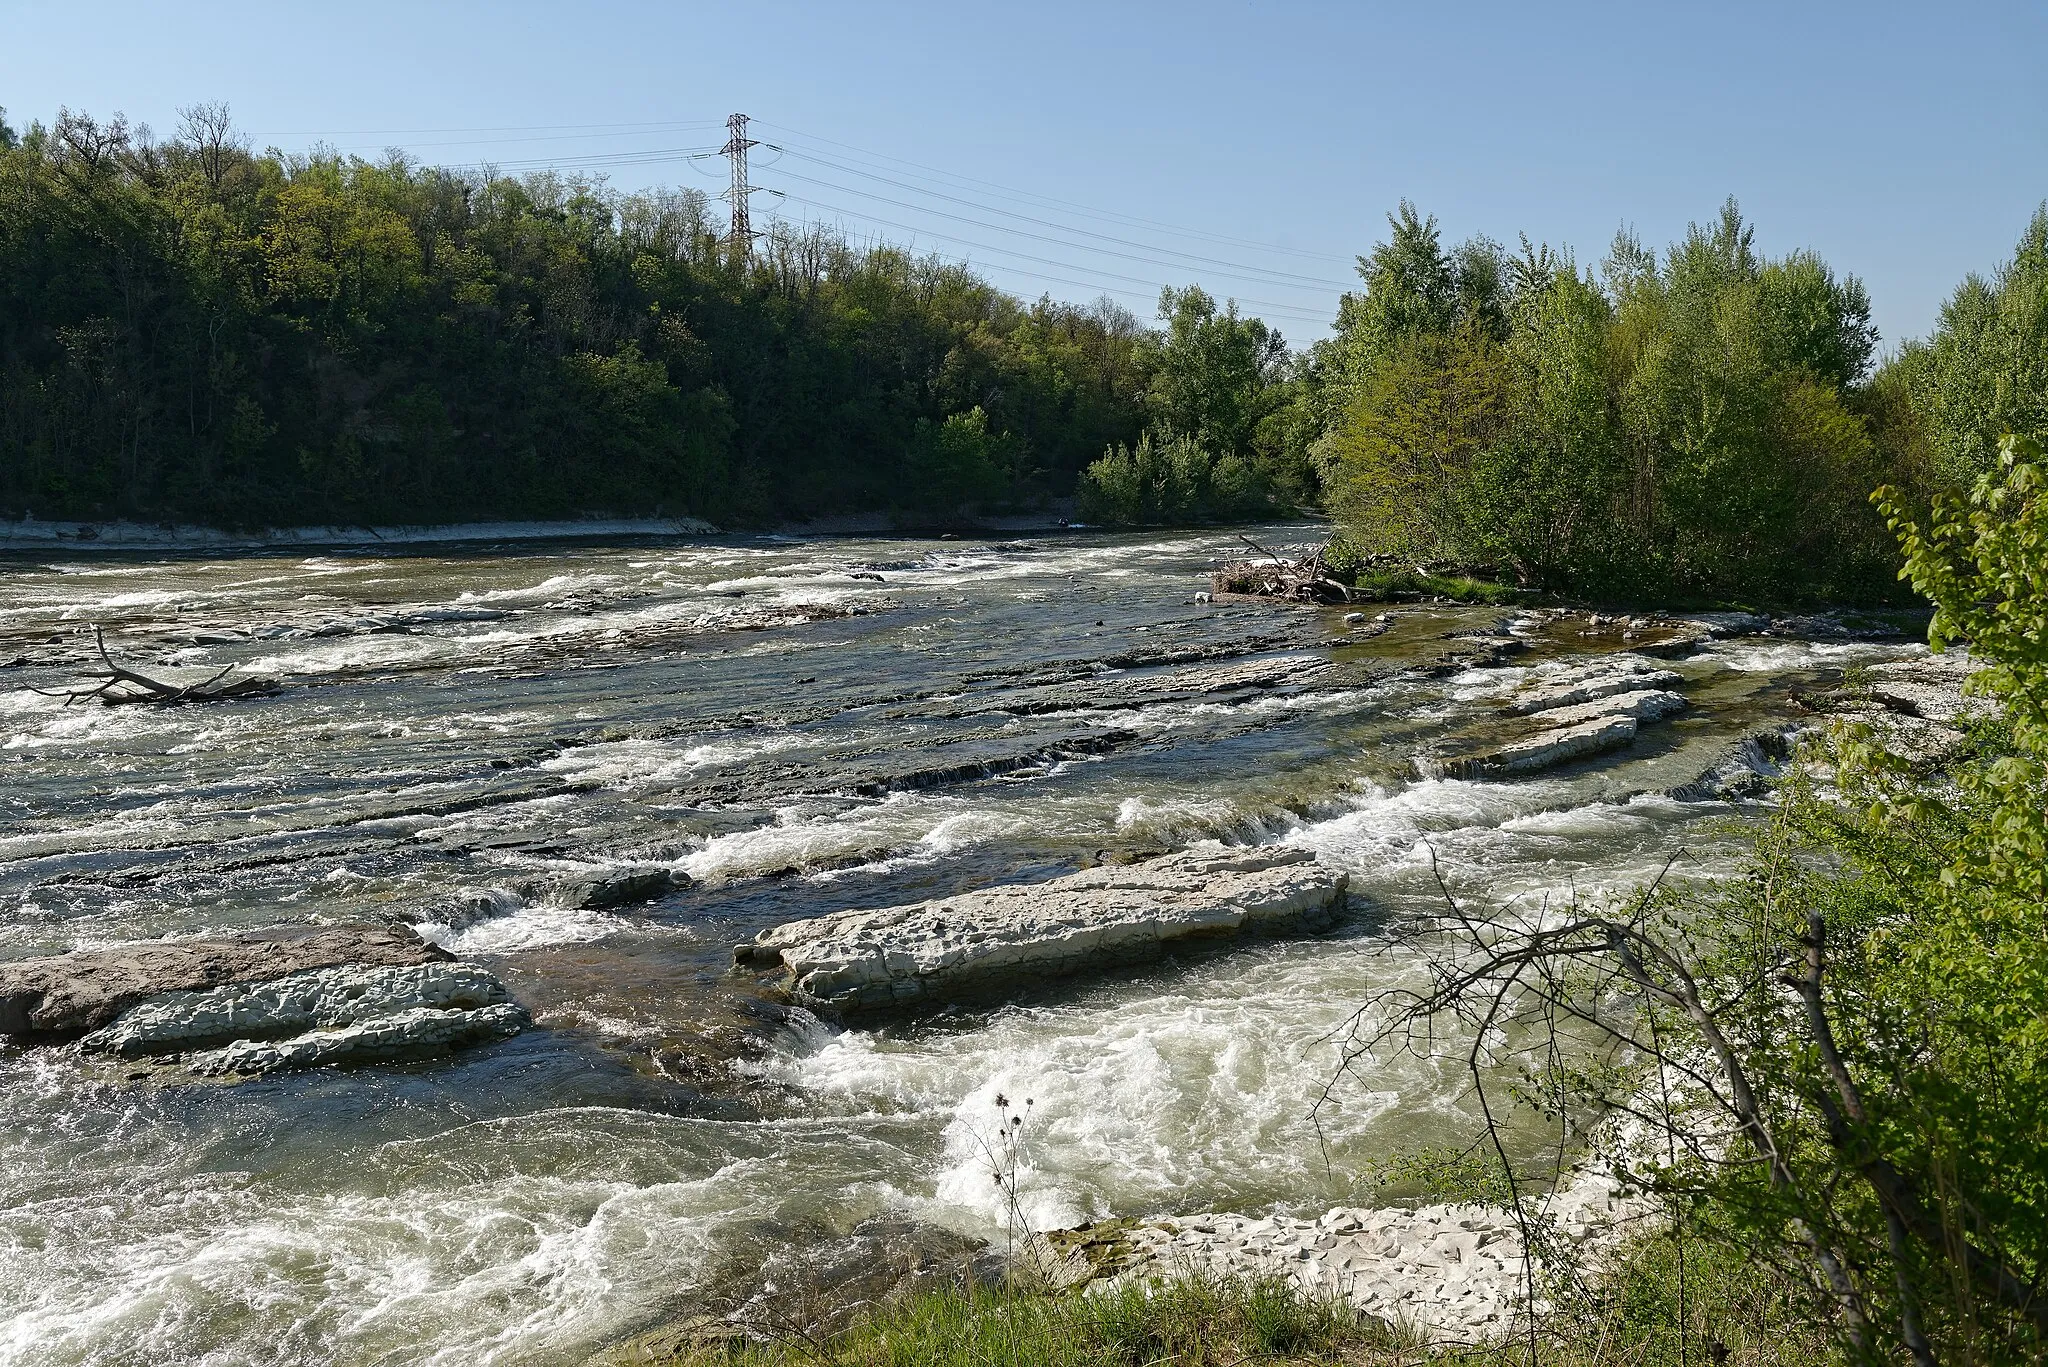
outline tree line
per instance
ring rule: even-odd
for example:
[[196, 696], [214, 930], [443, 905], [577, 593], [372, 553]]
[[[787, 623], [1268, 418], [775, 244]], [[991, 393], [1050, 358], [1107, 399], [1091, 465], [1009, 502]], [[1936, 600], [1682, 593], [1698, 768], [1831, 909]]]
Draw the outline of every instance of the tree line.
[[222, 107], [192, 108], [174, 138], [69, 112], [17, 135], [0, 120], [0, 513], [265, 524], [448, 520], [589, 513], [692, 514], [738, 524], [870, 508], [929, 515], [1071, 488], [1079, 470], [1111, 445], [1136, 441], [1147, 421], [1153, 338], [1126, 310], [1012, 299], [962, 267], [812, 230], [779, 229], [748, 251], [726, 242], [701, 193], [618, 194], [579, 178], [460, 174], [407, 161], [251, 153], [237, 138]]
[[1087, 307], [1011, 297], [961, 265], [786, 224], [739, 248], [698, 192], [621, 194], [574, 176], [464, 174], [407, 160], [251, 152], [219, 105], [190, 108], [174, 137], [69, 111], [17, 134], [0, 112], [0, 515], [175, 520], [237, 525], [684, 513], [735, 526], [863, 510], [927, 522], [1072, 496], [1090, 523], [1173, 524], [1327, 509], [1343, 531], [1332, 560], [1452, 561], [1540, 590], [1618, 597], [1773, 600], [1884, 596], [1896, 553], [1867, 495], [1882, 483], [1923, 498], [1985, 472], [2005, 432], [2048, 433], [2048, 211], [2035, 216], [2006, 265], [1957, 289], [1932, 338], [1879, 359], [1866, 289], [1808, 251], [1766, 259], [1733, 202], [1660, 254], [1625, 234], [1592, 270], [1545, 246], [1444, 242], [1435, 221], [1404, 202], [1339, 305], [1332, 336], [1304, 349], [1197, 287], [1164, 290], [1154, 326], [1106, 300]]

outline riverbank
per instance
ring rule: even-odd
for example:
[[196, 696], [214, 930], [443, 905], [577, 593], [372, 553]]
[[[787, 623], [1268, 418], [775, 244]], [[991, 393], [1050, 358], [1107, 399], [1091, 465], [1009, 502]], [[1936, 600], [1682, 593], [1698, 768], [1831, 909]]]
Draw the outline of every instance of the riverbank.
[[[69, 552], [263, 552], [294, 549], [372, 549], [382, 547], [426, 548], [483, 544], [621, 540], [710, 536], [734, 531], [694, 517], [615, 518], [593, 517], [550, 520], [497, 520], [446, 524], [322, 525], [236, 530], [192, 524], [151, 523], [128, 520], [0, 519], [0, 552], [63, 550]], [[908, 524], [900, 514], [877, 512], [826, 517], [745, 530], [758, 534], [812, 538], [940, 534], [924, 522]], [[1037, 512], [959, 519], [944, 525], [955, 534], [996, 535], [1059, 531], [1071, 528], [1071, 499], [1060, 506]]]
[[239, 531], [187, 524], [19, 519], [0, 520], [0, 551], [130, 552], [135, 551], [206, 552], [268, 551], [298, 549], [455, 546], [476, 543], [595, 540], [712, 535], [719, 529], [696, 518], [595, 518], [552, 521], [500, 521], [429, 525], [352, 526], [319, 525]]

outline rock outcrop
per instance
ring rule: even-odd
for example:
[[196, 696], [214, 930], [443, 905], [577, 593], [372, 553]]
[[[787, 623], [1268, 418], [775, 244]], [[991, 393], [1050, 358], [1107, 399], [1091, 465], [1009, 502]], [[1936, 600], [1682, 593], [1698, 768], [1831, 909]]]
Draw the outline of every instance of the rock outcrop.
[[1550, 676], [1524, 689], [1501, 708], [1505, 717], [1525, 717], [1541, 729], [1487, 749], [1448, 759], [1422, 759], [1417, 764], [1426, 775], [1471, 778], [1524, 775], [1625, 747], [1635, 741], [1642, 726], [1657, 722], [1687, 708], [1685, 697], [1672, 690], [1683, 681], [1676, 672], [1656, 668], [1641, 659], [1607, 660], [1563, 676]]
[[277, 1041], [239, 1040], [219, 1050], [203, 1053], [185, 1060], [192, 1071], [205, 1075], [254, 1075], [333, 1064], [379, 1062], [413, 1058], [447, 1049], [512, 1037], [531, 1023], [524, 1009], [510, 1002], [468, 1009], [418, 1007], [358, 1020], [337, 1029], [316, 1031]]
[[[1315, 1219], [1225, 1214], [1189, 1216], [1055, 1232], [1042, 1238], [1055, 1283], [1100, 1288], [1181, 1278], [1281, 1280], [1316, 1298], [1344, 1301], [1363, 1313], [1420, 1329], [1431, 1341], [1487, 1341], [1504, 1337], [1528, 1304], [1528, 1249], [1516, 1215], [1500, 1207], [1468, 1204], [1383, 1209], [1339, 1208]], [[1546, 1200], [1540, 1217], [1558, 1239], [1596, 1256], [1651, 1212], [1643, 1203], [1623, 1195], [1614, 1179], [1584, 1173]]]
[[1520, 692], [1504, 706], [1503, 711], [1512, 715], [1528, 715], [1624, 694], [1647, 690], [1670, 690], [1682, 684], [1681, 676], [1674, 671], [1657, 669], [1643, 661], [1622, 660], [1615, 662], [1603, 661], [1594, 667], [1539, 681]]
[[220, 940], [194, 940], [137, 945], [0, 965], [0, 1032], [27, 1046], [76, 1038], [81, 1054], [125, 1061], [175, 1064], [200, 1075], [246, 1076], [325, 1064], [406, 1058], [517, 1034], [531, 1019], [496, 977], [478, 966], [459, 963], [406, 930], [379, 926], [287, 929]]
[[0, 1034], [28, 1043], [70, 1038], [104, 1027], [131, 1006], [162, 993], [197, 991], [234, 984], [269, 981], [302, 971], [351, 964], [373, 967], [399, 967], [447, 961], [451, 956], [405, 928], [373, 925], [279, 929], [231, 937], [145, 943], [0, 964]]
[[510, 995], [496, 977], [474, 964], [434, 963], [403, 967], [370, 967], [354, 964], [306, 971], [259, 983], [240, 983], [199, 991], [172, 991], [149, 997], [79, 1041], [81, 1050], [130, 1058], [185, 1052], [242, 1041], [269, 1040], [316, 1031], [333, 1031], [412, 1011], [461, 1012], [510, 1003]]
[[1321, 928], [1335, 919], [1343, 907], [1347, 877], [1319, 866], [1307, 851], [1267, 848], [1190, 850], [1137, 864], [1100, 866], [1038, 884], [993, 887], [949, 898], [882, 910], [846, 912], [774, 927], [734, 950], [737, 965], [784, 970], [789, 990], [803, 1003], [842, 1012], [924, 1006], [992, 991], [1019, 980], [1053, 980], [1156, 957], [1174, 944], [1250, 932]]
[[1968, 725], [1995, 714], [1995, 705], [1988, 699], [1964, 693], [1964, 684], [1977, 667], [1965, 649], [1953, 647], [1944, 652], [1871, 665], [1832, 691], [1798, 697], [1803, 706], [1845, 722], [1866, 726], [1890, 751], [1915, 763], [1940, 766], [1964, 750]]

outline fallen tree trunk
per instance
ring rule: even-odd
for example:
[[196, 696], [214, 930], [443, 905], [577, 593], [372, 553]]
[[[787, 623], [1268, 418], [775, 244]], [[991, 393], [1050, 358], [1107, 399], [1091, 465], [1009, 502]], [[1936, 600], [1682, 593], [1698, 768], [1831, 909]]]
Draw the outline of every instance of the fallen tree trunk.
[[107, 673], [100, 683], [88, 688], [61, 690], [30, 689], [45, 696], [64, 697], [66, 706], [79, 701], [96, 698], [105, 706], [143, 703], [162, 706], [222, 701], [268, 695], [279, 691], [274, 680], [251, 677], [224, 684], [223, 680], [237, 668], [232, 664], [201, 683], [181, 686], [157, 680], [115, 663], [105, 647], [102, 628], [96, 624], [93, 629], [97, 649]]

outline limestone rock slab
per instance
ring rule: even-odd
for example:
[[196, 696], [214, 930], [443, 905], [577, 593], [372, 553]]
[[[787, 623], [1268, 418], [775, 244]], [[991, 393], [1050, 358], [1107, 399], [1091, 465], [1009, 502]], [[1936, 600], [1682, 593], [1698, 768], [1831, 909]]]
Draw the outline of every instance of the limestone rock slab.
[[840, 913], [774, 927], [734, 950], [737, 964], [784, 969], [790, 990], [802, 1001], [842, 1012], [929, 1004], [1002, 986], [1007, 981], [1061, 978], [1155, 957], [1176, 942], [1255, 931], [1321, 928], [1342, 910], [1347, 876], [1319, 866], [1307, 850], [1263, 848], [1190, 850], [1135, 864], [1096, 867], [1038, 884], [999, 886], [903, 907]]
[[372, 966], [407, 966], [446, 961], [452, 957], [406, 928], [371, 925], [291, 928], [226, 938], [152, 942], [0, 964], [0, 1033], [26, 1042], [73, 1037], [105, 1026], [134, 1004], [164, 992], [201, 990], [232, 984], [273, 980], [301, 971], [350, 963]]
[[1588, 702], [1615, 695], [1647, 690], [1669, 690], [1682, 684], [1682, 677], [1674, 671], [1657, 669], [1646, 661], [1623, 660], [1604, 664], [1591, 671], [1562, 679], [1539, 681], [1510, 700], [1503, 710], [1511, 714], [1526, 715]]
[[231, 985], [200, 991], [174, 991], [150, 997], [79, 1041], [81, 1050], [129, 1058], [181, 1052], [240, 1041], [257, 1041], [321, 1030], [335, 1030], [409, 1012], [461, 1012], [510, 1003], [510, 994], [496, 977], [476, 964], [434, 963], [399, 967], [342, 966], [308, 971], [261, 983]]

